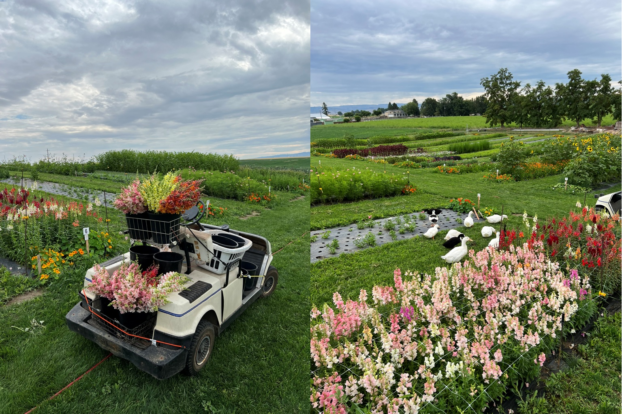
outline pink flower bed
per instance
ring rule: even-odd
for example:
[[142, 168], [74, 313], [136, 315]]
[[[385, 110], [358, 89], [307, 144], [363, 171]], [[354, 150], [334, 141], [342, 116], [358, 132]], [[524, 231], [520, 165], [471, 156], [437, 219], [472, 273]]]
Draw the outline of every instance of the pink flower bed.
[[361, 290], [359, 299], [343, 301], [338, 292], [333, 296], [334, 308], [327, 305], [321, 311], [314, 307], [311, 313], [312, 407], [320, 413], [350, 413], [355, 406], [368, 408], [372, 413], [427, 412], [435, 406], [451, 413], [470, 406], [478, 413], [493, 400], [501, 396], [511, 381], [534, 378], [545, 361], [545, 354], [561, 331], [563, 317], [565, 330], [583, 323], [595, 312], [588, 276], [574, 271], [567, 277], [557, 264], [546, 257], [541, 241], [532, 248], [510, 246], [507, 252], [489, 249], [476, 253], [470, 250], [469, 259], [450, 268], [437, 268], [434, 275], [406, 274], [404, 279], [399, 269], [394, 272], [394, 286], [374, 286], [369, 299], [366, 290]]
[[171, 293], [181, 291], [185, 283], [190, 280], [187, 276], [174, 272], [164, 274], [154, 279], [153, 275], [149, 271], [141, 272], [138, 263], [125, 263], [111, 275], [103, 268], [98, 265], [95, 266], [95, 272], [92, 278], [92, 283], [89, 287], [90, 291], [111, 300], [111, 305], [121, 313], [134, 312], [155, 312], [160, 307], [168, 303], [166, 296]]

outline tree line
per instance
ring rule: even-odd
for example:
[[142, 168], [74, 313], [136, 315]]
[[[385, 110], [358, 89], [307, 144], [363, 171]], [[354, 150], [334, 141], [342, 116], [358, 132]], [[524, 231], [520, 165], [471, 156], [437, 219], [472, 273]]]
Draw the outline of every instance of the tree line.
[[[622, 111], [621, 105], [622, 99], [621, 90], [612, 86], [612, 78], [607, 74], [602, 74], [600, 80], [586, 80], [581, 77], [582, 73], [577, 68], [567, 73], [568, 83], [556, 83], [554, 87], [546, 85], [544, 81], [540, 80], [533, 86], [527, 82], [521, 89], [521, 82], [513, 80], [513, 76], [506, 68], [502, 68], [494, 75], [481, 79], [481, 84], [485, 90], [484, 96], [489, 103], [484, 114], [487, 123], [493, 126], [498, 124], [502, 127], [506, 124], [515, 123], [521, 126], [540, 127], [555, 127], [559, 125], [566, 119], [571, 120], [578, 126], [583, 119], [593, 119], [600, 128], [604, 116], [612, 114], [615, 120], [620, 120]], [[617, 82], [622, 85], [622, 81]]]
[[358, 116], [362, 117], [371, 116], [379, 116], [389, 110], [394, 110], [401, 109], [407, 116], [466, 116], [477, 113], [482, 114], [486, 111], [487, 101], [485, 97], [481, 96], [471, 99], [466, 99], [454, 92], [438, 100], [430, 97], [425, 99], [420, 106], [416, 98], [410, 102], [399, 107], [397, 103], [393, 103], [389, 102], [387, 108], [378, 108], [372, 111], [362, 110], [356, 110], [347, 112], [342, 115], [348, 117], [353, 117]]

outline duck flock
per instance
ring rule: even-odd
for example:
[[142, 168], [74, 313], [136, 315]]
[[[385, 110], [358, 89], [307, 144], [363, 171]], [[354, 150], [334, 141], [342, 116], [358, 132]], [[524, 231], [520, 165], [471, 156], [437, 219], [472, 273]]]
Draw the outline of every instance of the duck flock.
[[[448, 263], [455, 263], [460, 261], [468, 254], [467, 242], [472, 240], [467, 236], [455, 229], [451, 229], [445, 236], [443, 246], [451, 250], [445, 255], [440, 257]], [[424, 211], [428, 213], [428, 218], [432, 226], [423, 236], [427, 238], [434, 239], [439, 230], [438, 219], [438, 214], [440, 210], [433, 209]], [[488, 238], [495, 234], [495, 237], [489, 242], [488, 246], [497, 249], [499, 246], [500, 231], [491, 226], [486, 226], [481, 229], [481, 234], [483, 238]], [[486, 218], [486, 221], [491, 224], [497, 224], [508, 218], [505, 214], [503, 216], [495, 214]], [[473, 212], [469, 212], [468, 217], [464, 219], [464, 224], [467, 228], [474, 226]]]

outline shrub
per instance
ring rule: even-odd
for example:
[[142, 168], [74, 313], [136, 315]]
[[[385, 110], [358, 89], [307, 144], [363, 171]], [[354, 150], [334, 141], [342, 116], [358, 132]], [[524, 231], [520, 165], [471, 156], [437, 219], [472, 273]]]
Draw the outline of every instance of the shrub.
[[0, 179], [6, 179], [10, 178], [10, 172], [8, 168], [0, 166]]
[[509, 142], [502, 143], [497, 158], [499, 165], [501, 174], [508, 174], [515, 175], [518, 168], [524, 163], [528, 156], [527, 151], [522, 141], [517, 142], [511, 136]]
[[361, 121], [361, 117], [357, 115], [356, 117], [355, 115], [355, 120], [356, 122], [360, 122]]
[[451, 199], [449, 204], [447, 208], [457, 212], [465, 214], [472, 210], [475, 206], [475, 203], [468, 199], [459, 198], [455, 199]]

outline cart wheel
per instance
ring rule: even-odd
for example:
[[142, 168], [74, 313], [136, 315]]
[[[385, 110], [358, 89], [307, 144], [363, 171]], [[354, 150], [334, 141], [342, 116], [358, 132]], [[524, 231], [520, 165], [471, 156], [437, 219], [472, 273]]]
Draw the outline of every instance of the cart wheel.
[[192, 341], [187, 358], [185, 372], [190, 375], [197, 375], [202, 368], [204, 367], [211, 356], [215, 339], [215, 330], [213, 325], [209, 322], [204, 320], [199, 323]]
[[263, 291], [262, 296], [264, 298], [271, 296], [275, 290], [278, 283], [278, 272], [276, 268], [272, 266], [269, 266], [268, 270], [265, 276], [265, 280], [262, 286]]

